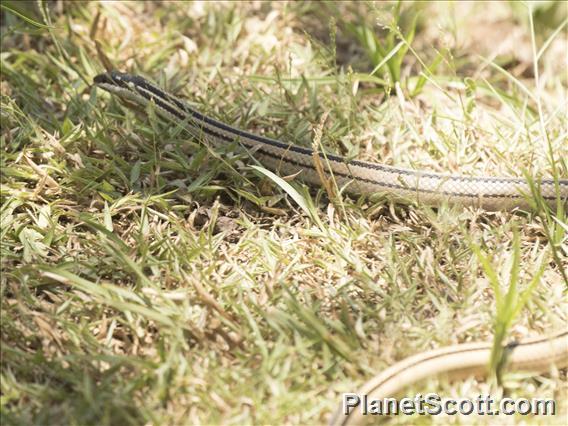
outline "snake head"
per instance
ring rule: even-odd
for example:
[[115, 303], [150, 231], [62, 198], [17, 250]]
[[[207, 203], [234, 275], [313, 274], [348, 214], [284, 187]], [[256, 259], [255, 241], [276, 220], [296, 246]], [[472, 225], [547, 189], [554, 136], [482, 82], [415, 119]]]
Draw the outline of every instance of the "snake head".
[[143, 87], [145, 88], [151, 86], [146, 80], [139, 76], [128, 74], [113, 70], [105, 73], [102, 73], [94, 77], [94, 84], [102, 89], [119, 96], [124, 99], [135, 101], [138, 96], [140, 96], [140, 88]]
[[100, 74], [94, 77], [94, 84], [100, 87], [108, 90], [110, 86], [126, 87], [130, 83], [137, 78], [128, 74], [113, 70], [108, 72]]

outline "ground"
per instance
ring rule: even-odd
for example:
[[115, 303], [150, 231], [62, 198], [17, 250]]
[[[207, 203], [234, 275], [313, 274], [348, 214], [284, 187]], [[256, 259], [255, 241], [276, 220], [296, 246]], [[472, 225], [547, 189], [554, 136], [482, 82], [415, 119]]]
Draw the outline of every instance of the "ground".
[[[91, 85], [94, 76], [108, 68], [144, 75], [203, 111], [233, 125], [309, 147], [324, 114], [321, 144], [331, 153], [405, 167], [463, 174], [567, 178], [567, 15], [564, 3], [316, 3], [50, 2], [46, 4], [5, 2], [2, 9], [1, 142], [1, 267], [1, 410], [3, 422], [14, 424], [326, 424], [344, 392], [353, 392], [378, 372], [411, 354], [463, 342], [519, 339], [566, 328], [567, 215], [562, 203], [550, 209], [536, 202], [529, 211], [491, 212], [454, 206], [399, 205], [389, 198], [330, 196], [323, 189], [292, 184], [308, 208], [303, 209], [281, 187], [251, 167], [247, 154], [232, 146], [214, 153], [149, 110], [135, 111]], [[555, 398], [559, 404], [556, 417], [473, 418], [413, 417], [414, 423], [566, 423], [567, 373], [554, 367], [540, 375], [506, 373], [501, 387], [492, 378], [454, 381], [439, 376], [413, 386], [406, 394], [436, 392], [444, 396], [500, 395]], [[401, 416], [390, 423], [408, 423]]]

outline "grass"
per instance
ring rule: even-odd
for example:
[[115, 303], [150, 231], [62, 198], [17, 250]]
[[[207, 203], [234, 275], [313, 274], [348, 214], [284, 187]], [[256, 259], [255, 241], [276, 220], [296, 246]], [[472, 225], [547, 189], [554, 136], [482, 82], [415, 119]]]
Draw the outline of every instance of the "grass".
[[[89, 84], [107, 63], [120, 70], [143, 74], [210, 114], [232, 124], [310, 147], [315, 137], [318, 148], [356, 158], [415, 168], [462, 173], [567, 178], [566, 79], [561, 52], [566, 50], [566, 11], [562, 21], [549, 24], [547, 9], [539, 5], [532, 20], [526, 8], [504, 4], [457, 4], [243, 3], [52, 3], [43, 15], [35, 4], [6, 3], [24, 18], [3, 8], [1, 68], [1, 256], [1, 416], [5, 424], [252, 424], [324, 424], [344, 393], [354, 390], [383, 368], [420, 351], [468, 341], [501, 340], [545, 334], [566, 326], [567, 217], [565, 209], [549, 210], [539, 200], [536, 184], [535, 211], [490, 213], [454, 207], [399, 206], [385, 199], [347, 197], [336, 189], [311, 189], [267, 173], [235, 146], [213, 152], [148, 112], [131, 110]], [[555, 418], [518, 417], [497, 420], [506, 423], [566, 423], [566, 372], [553, 369], [545, 375], [505, 374], [503, 385], [471, 378], [454, 383], [441, 376], [415, 386], [406, 393], [433, 391], [447, 397], [503, 393], [513, 397], [555, 397], [560, 407]], [[372, 53], [349, 28], [353, 26], [380, 38]], [[412, 418], [419, 424], [469, 422], [466, 418]], [[375, 23], [407, 22], [400, 29]], [[478, 417], [474, 423], [494, 423], [496, 419]]]

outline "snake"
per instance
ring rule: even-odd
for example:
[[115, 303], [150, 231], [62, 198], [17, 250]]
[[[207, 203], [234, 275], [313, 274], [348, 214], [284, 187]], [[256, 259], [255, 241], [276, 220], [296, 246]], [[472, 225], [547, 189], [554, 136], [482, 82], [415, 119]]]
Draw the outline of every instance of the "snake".
[[[153, 103], [158, 114], [166, 119], [183, 126], [193, 135], [215, 146], [239, 145], [250, 151], [261, 164], [283, 176], [297, 176], [308, 184], [321, 185], [322, 176], [313, 157], [319, 157], [322, 163], [330, 166], [323, 170], [327, 177], [333, 177], [336, 183], [348, 193], [368, 195], [389, 195], [399, 200], [410, 200], [429, 205], [439, 205], [445, 202], [454, 205], [478, 207], [488, 211], [509, 210], [516, 208], [530, 208], [531, 184], [528, 180], [510, 177], [466, 176], [428, 172], [390, 166], [378, 163], [356, 160], [349, 160], [344, 157], [315, 151], [313, 149], [284, 142], [236, 128], [199, 112], [180, 99], [166, 92], [142, 77], [112, 71], [95, 76], [94, 82], [99, 87], [137, 105], [144, 106]], [[566, 204], [568, 197], [568, 179], [548, 179], [533, 180], [545, 203], [553, 206], [560, 202]]]
[[[368, 400], [383, 400], [396, 397], [406, 387], [428, 377], [444, 373], [453, 379], [470, 376], [482, 376], [487, 373], [487, 363], [491, 355], [493, 344], [489, 342], [481, 343], [465, 343], [423, 352], [405, 359], [384, 370], [363, 385], [358, 391], [357, 395], [367, 395]], [[514, 341], [504, 346], [504, 356], [507, 369], [532, 373], [540, 373], [548, 370], [553, 366], [560, 368], [568, 367], [568, 331], [561, 331], [549, 336], [527, 339], [518, 342]], [[345, 426], [365, 422], [360, 409], [355, 408], [347, 411], [341, 405], [334, 413], [330, 422], [331, 426]]]
[[[539, 196], [548, 206], [568, 205], [568, 179], [548, 178], [530, 180], [510, 177], [468, 176], [429, 172], [352, 159], [285, 142], [243, 130], [204, 114], [191, 106], [185, 101], [163, 90], [143, 77], [115, 71], [108, 71], [94, 77], [94, 85], [128, 102], [144, 108], [150, 104], [161, 117], [183, 128], [196, 138], [213, 147], [239, 146], [247, 150], [257, 162], [279, 175], [297, 177], [311, 185], [322, 185], [322, 179], [332, 179], [349, 194], [390, 196], [397, 200], [437, 206], [445, 204], [477, 208], [489, 211], [531, 209], [530, 197]], [[492, 343], [469, 343], [456, 345], [421, 353], [398, 362], [369, 381], [361, 388], [360, 393], [379, 399], [395, 395], [410, 384], [429, 376], [446, 372], [453, 376], [484, 373], [491, 351]], [[508, 368], [542, 372], [554, 366], [561, 368], [568, 365], [568, 331], [563, 331], [551, 335], [505, 345]], [[362, 420], [357, 409], [345, 414], [338, 408], [330, 424], [345, 426]]]

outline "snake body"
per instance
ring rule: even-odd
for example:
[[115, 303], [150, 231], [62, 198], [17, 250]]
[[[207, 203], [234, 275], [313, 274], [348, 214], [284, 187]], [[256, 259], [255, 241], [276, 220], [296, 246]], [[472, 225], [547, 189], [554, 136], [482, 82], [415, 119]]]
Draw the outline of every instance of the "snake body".
[[[438, 349], [421, 353], [407, 358], [386, 369], [369, 381], [357, 393], [361, 395], [368, 395], [368, 399], [379, 400], [397, 397], [405, 387], [422, 379], [442, 373], [446, 373], [454, 378], [482, 374], [486, 373], [487, 364], [492, 350], [492, 343], [468, 343]], [[559, 369], [568, 366], [568, 331], [563, 331], [554, 335], [526, 340], [509, 344], [505, 348], [507, 363], [507, 368], [517, 371], [524, 371], [534, 373], [541, 373], [554, 366]], [[364, 420], [360, 411], [356, 408], [346, 414], [341, 406], [335, 413], [330, 423], [333, 426], [343, 426], [360, 423]]]
[[[309, 184], [321, 185], [321, 176], [314, 163], [316, 154], [330, 168], [323, 171], [334, 178], [339, 187], [345, 187], [348, 192], [360, 194], [389, 194], [401, 199], [436, 205], [446, 202], [458, 205], [480, 207], [486, 210], [506, 210], [531, 207], [526, 199], [532, 195], [530, 183], [523, 179], [504, 177], [471, 177], [419, 171], [356, 160], [349, 161], [342, 157], [328, 154], [316, 153], [311, 149], [294, 145], [241, 130], [202, 114], [184, 102], [141, 77], [113, 71], [95, 76], [94, 82], [97, 86], [118, 96], [141, 106], [153, 104], [159, 114], [173, 123], [182, 126], [195, 136], [217, 146], [229, 144], [241, 145], [264, 166], [281, 175], [297, 175]], [[407, 385], [428, 376], [443, 372], [472, 374], [485, 369], [491, 350], [491, 344], [478, 343], [453, 346], [419, 354], [394, 365], [367, 383], [360, 392], [376, 399], [394, 396]], [[564, 331], [548, 337], [535, 339], [508, 346], [508, 364], [511, 368], [538, 372], [547, 370], [553, 365], [560, 367], [568, 365], [568, 333]], [[568, 201], [568, 179], [541, 179], [535, 182], [543, 200], [552, 207]], [[335, 425], [344, 425], [360, 419], [357, 409], [344, 416], [339, 409], [331, 423]]]
[[[333, 176], [339, 187], [345, 187], [348, 192], [358, 194], [388, 194], [399, 199], [410, 200], [430, 205], [438, 205], [445, 202], [458, 205], [480, 207], [486, 210], [506, 210], [530, 207], [527, 198], [532, 196], [530, 185], [525, 179], [505, 177], [475, 177], [419, 171], [363, 161], [353, 160], [349, 161], [340, 156], [318, 153], [323, 163], [330, 165], [323, 171], [329, 176]], [[158, 113], [167, 119], [184, 126], [190, 133], [215, 145], [239, 144], [251, 152], [260, 163], [281, 175], [297, 175], [308, 184], [321, 185], [321, 177], [316, 168], [313, 150], [251, 133], [231, 126], [200, 113], [186, 103], [139, 76], [134, 76], [113, 71], [95, 76], [95, 84], [105, 90], [143, 106], [153, 102]], [[534, 179], [543, 200], [551, 206], [568, 201], [568, 179]]]

